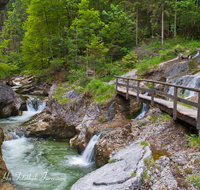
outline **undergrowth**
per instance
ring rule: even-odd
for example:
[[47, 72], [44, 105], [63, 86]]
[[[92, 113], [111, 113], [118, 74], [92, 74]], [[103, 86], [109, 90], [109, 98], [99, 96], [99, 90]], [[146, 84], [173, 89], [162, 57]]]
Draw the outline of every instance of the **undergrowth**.
[[188, 142], [188, 146], [190, 146], [194, 148], [200, 149], [200, 136], [199, 136], [192, 134], [190, 136], [186, 135], [186, 138]]
[[96, 79], [95, 79], [91, 81], [86, 87], [84, 92], [88, 92], [92, 94], [92, 99], [97, 101], [99, 105], [100, 104], [103, 104], [108, 103], [111, 99], [115, 97], [115, 85], [111, 85], [105, 84], [102, 82]]
[[186, 55], [191, 54], [192, 54], [196, 51], [196, 47], [200, 47], [200, 42], [195, 40], [191, 40], [189, 41], [178, 37], [175, 39], [165, 39], [164, 45], [162, 46], [160, 45], [160, 41], [155, 41], [145, 45], [144, 41], [140, 46], [140, 54], [141, 59], [137, 65], [136, 66], [137, 72], [138, 74], [142, 74], [149, 70], [151, 68], [155, 68], [157, 67], [159, 63], [172, 59], [178, 56], [179, 53], [182, 53]]

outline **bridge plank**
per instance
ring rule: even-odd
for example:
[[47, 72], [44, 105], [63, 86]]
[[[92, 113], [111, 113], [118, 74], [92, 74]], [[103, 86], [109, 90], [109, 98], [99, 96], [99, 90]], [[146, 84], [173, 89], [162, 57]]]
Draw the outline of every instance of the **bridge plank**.
[[[179, 104], [177, 104], [177, 118], [182, 120], [194, 126], [196, 126], [197, 122], [197, 110], [192, 109]], [[155, 107], [159, 107], [162, 110], [170, 114], [174, 113], [173, 112], [173, 102], [170, 101], [157, 98], [154, 98], [154, 103]], [[152, 97], [141, 94], [139, 94], [139, 101], [142, 102], [146, 103], [150, 105], [151, 103], [151, 98]], [[118, 90], [118, 94], [122, 95], [122, 96], [126, 97], [126, 90], [123, 89], [119, 87]], [[129, 98], [137, 98], [137, 93], [132, 91], [129, 91]]]

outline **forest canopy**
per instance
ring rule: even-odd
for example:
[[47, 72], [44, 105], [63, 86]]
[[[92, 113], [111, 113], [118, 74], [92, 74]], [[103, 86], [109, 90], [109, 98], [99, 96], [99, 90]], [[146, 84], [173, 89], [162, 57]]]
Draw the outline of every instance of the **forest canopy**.
[[153, 42], [158, 40], [161, 46], [165, 44], [165, 40], [171, 38], [175, 39], [194, 40], [199, 40], [200, 36], [200, 6], [198, 0], [139, 0], [114, 0], [22, 0], [11, 0], [5, 10], [0, 11], [0, 30], [1, 34], [0, 39], [0, 76], [1, 78], [10, 74], [29, 73], [39, 76], [48, 73], [48, 80], [52, 80], [56, 72], [62, 73], [62, 77], [70, 81], [74, 81], [81, 77], [86, 79], [90, 76], [101, 78], [105, 80], [110, 80], [113, 75], [130, 70], [138, 64], [138, 58], [133, 49], [144, 43], [149, 41]]

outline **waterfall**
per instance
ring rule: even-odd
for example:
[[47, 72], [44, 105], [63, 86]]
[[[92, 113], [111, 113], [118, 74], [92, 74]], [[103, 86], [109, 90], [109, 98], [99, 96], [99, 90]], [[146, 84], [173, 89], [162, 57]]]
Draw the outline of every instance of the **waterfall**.
[[143, 118], [148, 110], [149, 108], [147, 104], [143, 103], [142, 109], [140, 114], [134, 119], [132, 120], [137, 120]]
[[[177, 78], [174, 79], [170, 82], [173, 84], [177, 85], [181, 85], [192, 88], [200, 88], [200, 72], [199, 72], [194, 75], [187, 75]], [[187, 97], [187, 98], [195, 95], [196, 93], [197, 92], [185, 90], [183, 95], [181, 96], [186, 97]], [[174, 91], [174, 87], [170, 87], [166, 89], [166, 92], [169, 94], [173, 95]], [[183, 91], [180, 91], [183, 89], [179, 89], [179, 93]]]
[[100, 140], [100, 135], [94, 135], [90, 140], [86, 148], [83, 152], [82, 155], [77, 157], [78, 156], [68, 157], [69, 161], [68, 160], [69, 164], [74, 165], [86, 166], [90, 165], [94, 163], [93, 161], [94, 155], [94, 147], [96, 143]]
[[26, 101], [27, 105], [27, 110], [30, 111], [36, 111], [41, 112], [46, 106], [46, 102], [43, 102], [39, 99], [29, 99]]
[[94, 156], [94, 147], [96, 143], [100, 140], [100, 134], [99, 136], [95, 135], [90, 139], [90, 140], [88, 144], [81, 157], [83, 161], [87, 163], [91, 163]]

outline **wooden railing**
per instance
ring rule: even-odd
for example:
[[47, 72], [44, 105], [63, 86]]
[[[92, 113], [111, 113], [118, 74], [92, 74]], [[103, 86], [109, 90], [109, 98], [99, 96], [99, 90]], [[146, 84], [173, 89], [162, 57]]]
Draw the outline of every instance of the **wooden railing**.
[[[177, 102], [181, 102], [183, 103], [197, 108], [197, 129], [199, 129], [200, 127], [200, 89], [187, 87], [186, 86], [174, 85], [170, 83], [163, 82], [151, 80], [141, 79], [135, 79], [123, 77], [114, 76], [116, 77], [116, 95], [118, 86], [121, 86], [126, 87], [126, 99], [130, 98], [129, 97], [129, 89], [132, 88], [137, 90], [137, 101], [139, 104], [139, 93], [140, 91], [149, 92], [151, 93], [151, 105], [153, 108], [154, 104], [154, 98], [155, 94], [158, 95], [163, 96], [172, 100], [173, 100], [173, 119], [176, 120], [177, 116]], [[184, 89], [196, 92], [198, 93], [198, 103], [194, 102], [178, 97], [178, 88]], [[156, 90], [155, 91], [154, 84], [158, 84], [165, 85], [170, 87], [174, 87], [174, 93], [173, 95], [163, 92]], [[151, 83], [151, 89], [145, 88], [141, 88], [140, 86], [140, 82], [147, 82]], [[125, 84], [119, 83], [119, 80], [117, 79], [121, 79], [126, 80], [127, 83]], [[136, 81], [137, 83], [137, 85], [131, 85], [130, 86], [129, 81]]]

